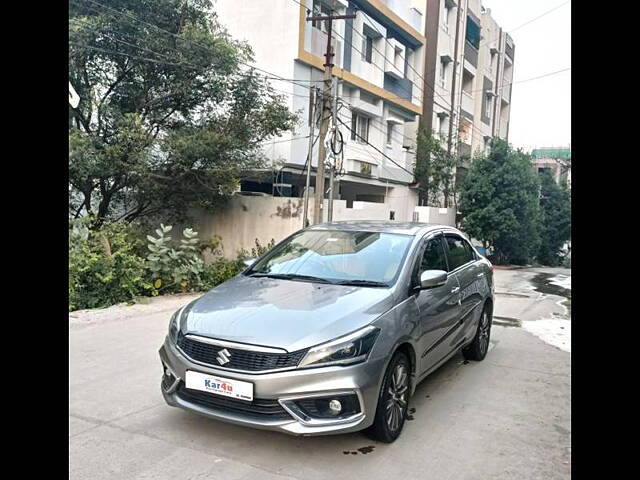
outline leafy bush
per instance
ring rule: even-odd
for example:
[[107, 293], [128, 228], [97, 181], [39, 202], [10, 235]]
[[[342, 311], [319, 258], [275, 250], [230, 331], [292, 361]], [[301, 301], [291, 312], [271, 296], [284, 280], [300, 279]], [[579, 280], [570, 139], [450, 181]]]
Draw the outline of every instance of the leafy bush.
[[170, 245], [172, 238], [166, 235], [172, 230], [172, 226], [166, 226], [162, 225], [156, 231], [157, 237], [147, 236], [149, 242], [148, 248], [151, 252], [147, 257], [148, 266], [153, 281], [153, 285], [157, 292], [168, 293], [178, 291], [184, 292], [201, 290], [202, 286], [201, 276], [204, 270], [204, 262], [200, 255], [197, 246], [199, 244], [198, 233], [189, 228], [185, 229], [179, 247], [175, 248]]
[[145, 261], [137, 252], [141, 247], [140, 240], [133, 236], [127, 225], [120, 223], [105, 225], [100, 231], [89, 231], [87, 227], [87, 219], [71, 223], [69, 242], [69, 310], [103, 307], [126, 301], [132, 301], [138, 296], [151, 294], [152, 286], [147, 277]]
[[[189, 228], [183, 230], [182, 237], [176, 247], [169, 234], [173, 227], [161, 224], [155, 231], [155, 236], [147, 235], [145, 244], [139, 225], [123, 223], [108, 224], [97, 230], [89, 230], [91, 218], [71, 221], [70, 226], [69, 257], [69, 310], [104, 307], [118, 303], [134, 301], [136, 297], [181, 292], [195, 292], [208, 290], [236, 275], [245, 268], [243, 261], [249, 258], [256, 258], [275, 245], [273, 240], [263, 247], [256, 238], [255, 246], [251, 251], [241, 250], [236, 259], [229, 260], [222, 257], [222, 243], [218, 236], [206, 241], [200, 240], [197, 232]], [[205, 251], [214, 258], [208, 263], [204, 262]]]
[[203, 290], [208, 290], [222, 283], [240, 273], [245, 267], [244, 262], [240, 259], [230, 260], [223, 258], [219, 258], [214, 261], [205, 267], [202, 277], [202, 284]]
[[272, 238], [265, 246], [262, 246], [257, 238], [255, 240], [255, 247], [252, 248], [250, 252], [245, 249], [240, 249], [238, 253], [238, 260], [243, 261], [249, 259], [256, 259], [261, 256], [269, 250], [274, 247], [276, 241]]

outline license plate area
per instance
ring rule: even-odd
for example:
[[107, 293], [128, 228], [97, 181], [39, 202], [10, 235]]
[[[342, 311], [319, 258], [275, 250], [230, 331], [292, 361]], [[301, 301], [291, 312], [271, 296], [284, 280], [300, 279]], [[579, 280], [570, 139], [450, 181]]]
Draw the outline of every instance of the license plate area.
[[218, 376], [206, 374], [199, 372], [187, 370], [185, 376], [185, 384], [186, 388], [211, 393], [217, 395], [249, 402], [253, 400], [253, 383], [245, 382]]

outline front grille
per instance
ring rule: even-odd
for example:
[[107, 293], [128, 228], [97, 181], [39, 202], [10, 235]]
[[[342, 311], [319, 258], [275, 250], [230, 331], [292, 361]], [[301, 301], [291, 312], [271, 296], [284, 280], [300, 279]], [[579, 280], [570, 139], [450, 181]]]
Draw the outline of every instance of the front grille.
[[[222, 366], [225, 368], [254, 372], [293, 367], [297, 366], [300, 361], [306, 353], [307, 349], [291, 353], [267, 353], [226, 347], [226, 349], [230, 354], [230, 361]], [[219, 351], [224, 349], [224, 347], [201, 342], [187, 337], [180, 332], [178, 336], [177, 344], [184, 353], [193, 360], [216, 367], [221, 366], [217, 359]]]
[[201, 391], [189, 389], [185, 387], [183, 382], [180, 382], [177, 391], [177, 395], [185, 401], [207, 408], [222, 410], [260, 419], [269, 419], [276, 420], [292, 418], [276, 400], [260, 399], [254, 398], [251, 402], [229, 398]]

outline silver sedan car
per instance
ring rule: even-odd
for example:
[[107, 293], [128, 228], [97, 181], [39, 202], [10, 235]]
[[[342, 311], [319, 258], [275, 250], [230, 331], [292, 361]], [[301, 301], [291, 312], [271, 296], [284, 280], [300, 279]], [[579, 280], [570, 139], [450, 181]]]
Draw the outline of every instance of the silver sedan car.
[[351, 432], [365, 429], [374, 439], [392, 443], [402, 431], [410, 398], [419, 382], [461, 350], [466, 359], [483, 360], [488, 350], [494, 295], [492, 263], [480, 255], [461, 232], [451, 227], [431, 224], [386, 222], [336, 222], [312, 226], [286, 238], [239, 274], [174, 313], [170, 321], [168, 334], [159, 352], [164, 372], [161, 384], [162, 393], [167, 403], [219, 420], [252, 427], [275, 430], [298, 435], [311, 435]]

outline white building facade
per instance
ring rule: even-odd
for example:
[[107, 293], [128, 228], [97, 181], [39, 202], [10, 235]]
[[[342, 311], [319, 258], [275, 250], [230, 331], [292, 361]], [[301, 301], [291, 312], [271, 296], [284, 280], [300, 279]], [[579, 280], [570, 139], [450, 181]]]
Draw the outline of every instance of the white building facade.
[[[333, 197], [347, 202], [347, 208], [355, 202], [387, 203], [391, 206], [390, 219], [411, 221], [417, 201], [417, 191], [412, 185], [415, 160], [415, 138], [418, 120], [423, 108], [423, 85], [421, 75], [424, 70], [425, 26], [424, 11], [415, 7], [412, 0], [246, 0], [239, 1], [217, 0], [216, 7], [218, 18], [234, 38], [247, 41], [254, 50], [254, 64], [277, 76], [296, 81], [272, 80], [274, 88], [285, 95], [291, 110], [299, 114], [300, 120], [294, 130], [266, 144], [264, 150], [273, 163], [273, 169], [243, 182], [243, 190], [258, 191], [279, 196], [300, 197], [304, 195], [305, 173], [310, 131], [310, 87], [322, 87], [324, 56], [327, 40], [326, 25], [322, 22], [306, 21], [308, 8], [315, 15], [356, 13], [355, 19], [333, 21], [334, 74], [338, 79], [338, 116], [344, 124], [339, 125], [344, 141], [344, 163]], [[315, 184], [319, 142], [315, 142], [312, 164], [311, 187]], [[318, 136], [318, 122], [314, 134]], [[325, 180], [325, 190], [330, 183]]]
[[515, 47], [513, 40], [492, 18], [490, 9], [485, 9], [479, 0], [426, 0], [426, 37], [430, 40], [426, 52], [424, 79], [426, 83], [423, 116], [431, 119], [431, 128], [447, 145], [451, 134], [451, 148], [463, 161], [458, 173], [461, 177], [469, 166], [473, 155], [486, 151], [492, 138], [498, 137], [508, 140]]

